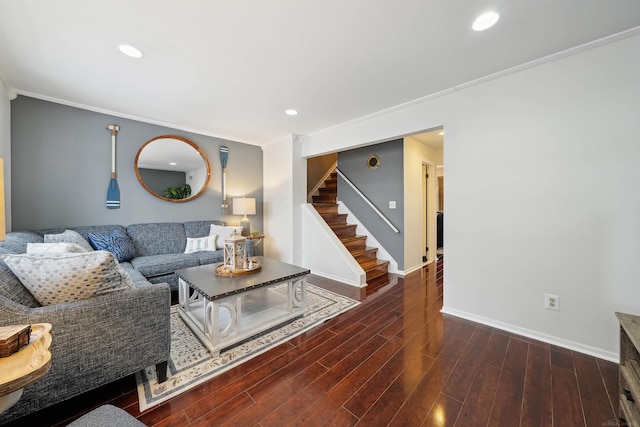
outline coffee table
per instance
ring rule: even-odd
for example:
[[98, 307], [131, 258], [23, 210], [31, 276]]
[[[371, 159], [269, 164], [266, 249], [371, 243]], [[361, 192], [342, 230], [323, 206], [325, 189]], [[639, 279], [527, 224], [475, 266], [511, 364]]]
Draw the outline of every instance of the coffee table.
[[[274, 327], [306, 314], [306, 277], [311, 271], [297, 266], [262, 257], [252, 257], [261, 263], [261, 270], [252, 274], [228, 277], [215, 275], [215, 269], [219, 264], [212, 264], [177, 270], [179, 297], [178, 313], [189, 327], [215, 357], [221, 350]], [[287, 284], [286, 291], [274, 289], [283, 283]]]

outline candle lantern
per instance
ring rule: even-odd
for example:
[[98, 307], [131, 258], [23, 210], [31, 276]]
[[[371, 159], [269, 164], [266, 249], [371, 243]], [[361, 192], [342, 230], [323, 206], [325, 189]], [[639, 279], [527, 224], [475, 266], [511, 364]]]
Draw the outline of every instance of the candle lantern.
[[233, 271], [247, 269], [246, 240], [246, 238], [240, 235], [235, 234], [225, 240], [224, 251], [224, 267], [229, 270]]

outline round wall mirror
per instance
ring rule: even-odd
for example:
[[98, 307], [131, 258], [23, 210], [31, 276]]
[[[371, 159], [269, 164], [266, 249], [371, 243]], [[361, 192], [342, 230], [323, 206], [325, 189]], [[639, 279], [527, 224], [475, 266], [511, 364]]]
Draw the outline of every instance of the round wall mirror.
[[163, 135], [149, 140], [141, 147], [136, 156], [134, 163], [136, 175], [141, 185], [154, 196], [170, 202], [183, 202], [192, 200], [204, 192], [210, 179], [210, 166], [206, 156], [195, 143], [182, 137], [167, 135]]

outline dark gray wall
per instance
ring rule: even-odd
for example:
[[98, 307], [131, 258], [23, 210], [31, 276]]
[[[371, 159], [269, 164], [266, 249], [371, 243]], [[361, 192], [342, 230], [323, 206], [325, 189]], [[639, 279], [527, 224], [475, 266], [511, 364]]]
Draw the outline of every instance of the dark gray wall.
[[170, 186], [175, 187], [186, 183], [186, 172], [168, 171], [155, 169], [139, 168], [138, 169], [141, 179], [150, 190], [159, 195], [162, 195], [164, 190]]
[[[398, 267], [401, 271], [404, 267], [404, 196], [403, 143], [402, 139], [342, 152], [338, 154], [338, 168], [390, 221], [401, 233], [395, 233], [340, 177], [338, 180], [338, 197], [354, 214], [384, 247], [398, 263]], [[368, 169], [367, 160], [371, 154], [377, 154], [380, 158], [380, 166], [376, 169]], [[389, 201], [396, 201], [396, 209], [389, 209]]]
[[[230, 204], [233, 197], [256, 197], [257, 214], [250, 217], [252, 230], [263, 231], [263, 184], [262, 151], [259, 147], [93, 112], [27, 97], [20, 96], [11, 102], [12, 211], [13, 230], [100, 224], [117, 224], [126, 225], [139, 222], [182, 221], [205, 219], [218, 219], [239, 225], [240, 216], [226, 215], [221, 211], [221, 168], [219, 156], [219, 146], [229, 147], [227, 169], [227, 196]], [[191, 140], [203, 150], [211, 164], [211, 177], [206, 191], [195, 200], [179, 203], [163, 201], [149, 194], [138, 182], [134, 168], [134, 159], [140, 147], [147, 141], [161, 135], [178, 135]], [[121, 195], [121, 208], [107, 209], [105, 203], [111, 168], [111, 133], [106, 127], [110, 124], [117, 124], [121, 127], [117, 135], [117, 178]]]

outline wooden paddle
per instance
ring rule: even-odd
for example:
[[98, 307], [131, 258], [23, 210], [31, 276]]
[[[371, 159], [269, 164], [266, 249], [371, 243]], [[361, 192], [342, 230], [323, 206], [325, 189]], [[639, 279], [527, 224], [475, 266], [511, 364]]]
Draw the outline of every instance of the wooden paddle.
[[106, 201], [106, 205], [108, 209], [116, 209], [120, 207], [120, 196], [119, 187], [116, 178], [116, 168], [115, 164], [116, 160], [116, 134], [119, 129], [119, 125], [109, 125], [107, 129], [111, 130], [112, 146], [112, 158], [111, 179], [108, 187]]

